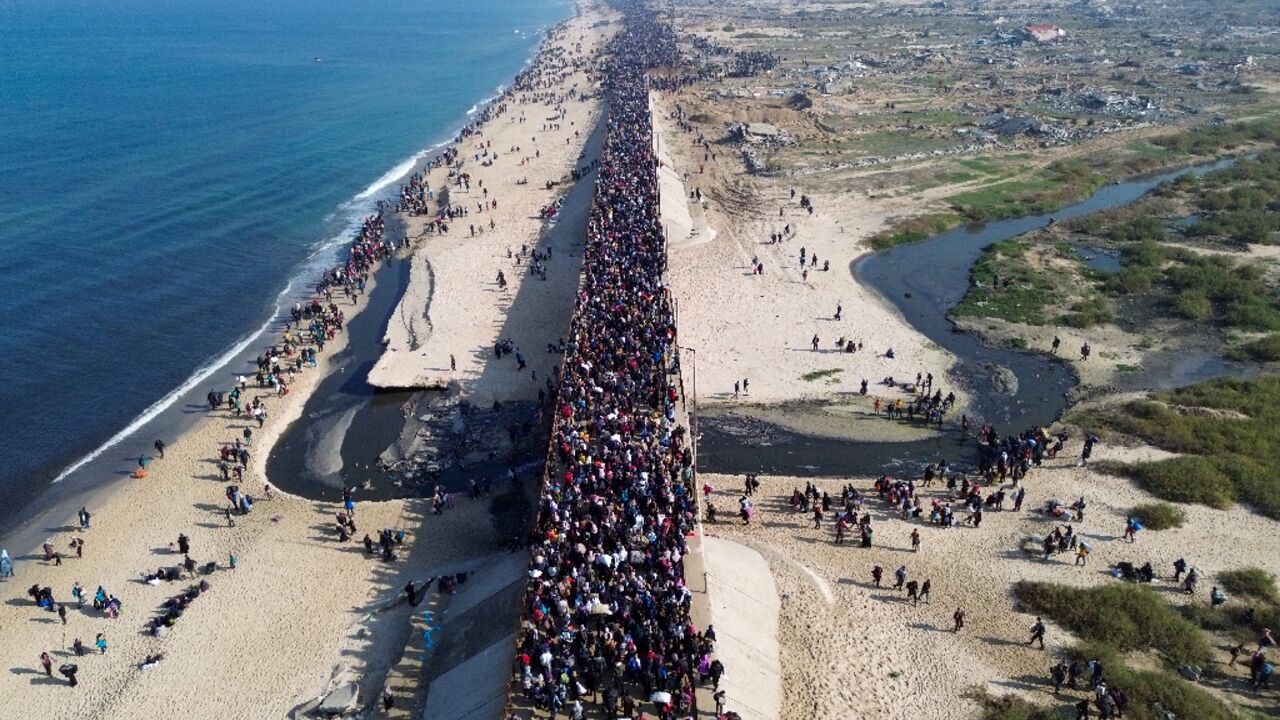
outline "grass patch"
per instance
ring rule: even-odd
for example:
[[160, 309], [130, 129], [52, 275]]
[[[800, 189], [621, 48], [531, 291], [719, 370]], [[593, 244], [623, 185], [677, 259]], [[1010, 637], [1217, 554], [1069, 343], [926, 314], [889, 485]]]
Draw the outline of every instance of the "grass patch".
[[1081, 161], [1058, 161], [1028, 178], [997, 183], [984, 188], [958, 194], [948, 199], [952, 207], [958, 212], [974, 220], [982, 221], [1051, 212], [1075, 201], [1085, 198], [1105, 183], [1105, 178]]
[[1240, 569], [1225, 571], [1218, 574], [1219, 583], [1224, 590], [1231, 594], [1250, 597], [1255, 599], [1273, 603], [1277, 600], [1277, 590], [1275, 577], [1262, 569], [1254, 567], [1245, 567]]
[[827, 378], [831, 378], [843, 372], [843, 369], [835, 368], [837, 369], [828, 369], [813, 371], [802, 375], [801, 379], [807, 382], [813, 382]]
[[1112, 583], [1089, 588], [1078, 588], [1043, 582], [1019, 581], [1013, 589], [1019, 600], [1037, 612], [1051, 618], [1087, 641], [1103, 645], [1119, 653], [1140, 650], [1158, 652], [1176, 667], [1186, 664], [1202, 665], [1211, 658], [1212, 649], [1204, 634], [1184, 618], [1151, 588], [1143, 585]]
[[1060, 323], [1067, 326], [1081, 329], [1111, 322], [1114, 318], [1111, 303], [1108, 299], [1095, 292], [1072, 304], [1068, 312], [1059, 318]]
[[1045, 325], [1048, 321], [1046, 311], [1055, 290], [1047, 275], [1030, 266], [1026, 259], [1026, 254], [1030, 248], [1029, 242], [1018, 240], [1006, 240], [994, 244], [980, 257], [971, 270], [971, 288], [951, 313], [958, 317], [988, 317], [1001, 319], [1011, 322], [1033, 325]]
[[1139, 520], [1149, 530], [1163, 530], [1181, 527], [1184, 523], [1186, 518], [1185, 513], [1182, 509], [1167, 503], [1150, 503], [1136, 506], [1128, 513]]
[[1071, 650], [1071, 655], [1082, 660], [1099, 659], [1106, 669], [1106, 678], [1108, 685], [1121, 688], [1128, 695], [1129, 701], [1125, 717], [1134, 720], [1165, 720], [1167, 716], [1157, 711], [1156, 705], [1182, 719], [1211, 720], [1237, 720], [1238, 716], [1231, 706], [1172, 672], [1161, 670], [1139, 670], [1126, 665], [1122, 656], [1111, 647], [1101, 643], [1087, 642]]
[[1280, 361], [1280, 333], [1271, 333], [1260, 338], [1246, 342], [1240, 345], [1231, 348], [1226, 352], [1229, 358], [1246, 361], [1269, 362]]
[[920, 242], [957, 226], [963, 221], [963, 217], [953, 213], [936, 213], [896, 220], [887, 228], [870, 237], [870, 246], [876, 250], [883, 250], [899, 245]]
[[[1029, 241], [1013, 239], [996, 243], [987, 249], [971, 269], [970, 289], [951, 313], [957, 317], [986, 317], [1041, 327], [1053, 323], [1079, 328], [1085, 328], [1112, 321], [1113, 315], [1110, 300], [1093, 290], [1093, 284], [1067, 268], [1048, 270], [1032, 265], [1028, 253], [1034, 251]], [[1069, 258], [1074, 268], [1080, 267], [1074, 252], [1064, 252], [1059, 248], [1059, 256]], [[1065, 313], [1052, 312], [1054, 305], [1061, 302], [1070, 302]]]
[[1155, 462], [1124, 465], [1120, 469], [1153, 494], [1167, 501], [1203, 504], [1224, 509], [1241, 500], [1271, 518], [1280, 519], [1280, 376], [1272, 375], [1245, 380], [1219, 379], [1153, 395], [1152, 399], [1130, 402], [1104, 420], [1110, 427], [1139, 437], [1156, 446], [1184, 456]]
[[1280, 330], [1280, 299], [1269, 286], [1259, 265], [1251, 263], [1239, 263], [1229, 257], [1203, 256], [1181, 248], [1172, 248], [1161, 245], [1141, 220], [1111, 229], [1113, 239], [1141, 238], [1122, 247], [1122, 270], [1108, 278], [1103, 288], [1113, 296], [1158, 293], [1172, 315], [1190, 320], [1249, 331]]

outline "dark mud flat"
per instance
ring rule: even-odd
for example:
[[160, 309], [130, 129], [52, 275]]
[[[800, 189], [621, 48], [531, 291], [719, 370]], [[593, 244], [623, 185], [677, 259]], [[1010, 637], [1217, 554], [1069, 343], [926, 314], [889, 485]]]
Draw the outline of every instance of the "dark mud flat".
[[395, 488], [376, 470], [376, 460], [399, 435], [404, 422], [406, 406], [414, 399], [415, 392], [382, 392], [367, 383], [368, 373], [382, 352], [382, 339], [387, 323], [408, 283], [410, 263], [400, 260], [379, 270], [365, 308], [346, 324], [347, 347], [330, 358], [329, 374], [320, 382], [304, 406], [301, 416], [286, 429], [270, 452], [266, 473], [274, 485], [289, 493], [313, 499], [340, 499], [342, 485], [360, 485], [376, 474], [373, 493], [362, 493], [363, 498], [391, 497]]
[[[989, 346], [974, 335], [958, 332], [947, 315], [968, 290], [970, 268], [989, 245], [1068, 219], [1126, 205], [1140, 199], [1158, 185], [1188, 173], [1198, 175], [1227, 167], [1235, 160], [1224, 160], [1106, 186], [1084, 201], [1053, 213], [960, 227], [918, 243], [871, 254], [852, 264], [850, 270], [894, 305], [915, 329], [960, 359], [951, 376], [937, 386], [946, 393], [949, 384], [966, 389], [972, 402], [967, 411], [974, 424], [990, 423], [1003, 433], [1014, 433], [1033, 426], [1051, 424], [1061, 416], [1078, 381], [1064, 360], [1044, 353]], [[821, 476], [869, 475], [916, 472], [924, 464], [944, 459], [960, 469], [974, 466], [980, 449], [971, 441], [964, 441], [955, 419], [936, 437], [906, 442], [865, 442], [806, 436], [760, 422], [708, 414], [699, 419], [699, 465], [703, 471], [731, 474], [751, 472]], [[1148, 387], [1182, 385], [1244, 370], [1215, 356], [1170, 358], [1168, 364], [1135, 374], [1131, 384]]]

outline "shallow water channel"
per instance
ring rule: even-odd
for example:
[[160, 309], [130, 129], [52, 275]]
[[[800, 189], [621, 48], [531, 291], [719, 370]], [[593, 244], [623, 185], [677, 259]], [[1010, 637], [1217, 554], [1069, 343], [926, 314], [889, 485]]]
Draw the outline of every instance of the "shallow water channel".
[[[966, 412], [974, 423], [990, 422], [1002, 433], [1015, 433], [1032, 426], [1052, 424], [1067, 406], [1067, 393], [1078, 383], [1067, 362], [1043, 352], [989, 346], [976, 336], [956, 331], [947, 314], [968, 292], [971, 268], [989, 245], [1030, 232], [1053, 223], [1133, 203], [1163, 182], [1188, 174], [1200, 175], [1230, 166], [1235, 160], [1224, 160], [1105, 186], [1082, 202], [1051, 213], [959, 227], [916, 244], [906, 245], [867, 255], [851, 264], [850, 271], [892, 303], [915, 329], [959, 359], [950, 377], [936, 384], [944, 391], [955, 384], [966, 388], [972, 401]], [[707, 412], [699, 420], [698, 460], [702, 471], [732, 474], [750, 472], [820, 476], [889, 474], [913, 471], [922, 465], [943, 458], [960, 469], [976, 462], [979, 450], [972, 441], [964, 442], [955, 417], [936, 437], [906, 442], [865, 442], [804, 435], [769, 423]], [[1214, 354], [1184, 356], [1174, 372], [1179, 386], [1234, 372], [1235, 368]], [[996, 389], [991, 379], [1000, 367], [1018, 379], [1005, 391]], [[1078, 349], [1063, 347], [1063, 353], [1072, 356]]]

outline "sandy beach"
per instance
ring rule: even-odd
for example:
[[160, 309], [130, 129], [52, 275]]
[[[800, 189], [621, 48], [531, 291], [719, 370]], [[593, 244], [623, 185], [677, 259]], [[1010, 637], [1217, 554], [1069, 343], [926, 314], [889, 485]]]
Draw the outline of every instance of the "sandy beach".
[[[2, 582], [7, 601], [0, 609], [7, 701], [0, 717], [26, 717], [30, 708], [43, 708], [41, 717], [279, 717], [322, 696], [342, 679], [360, 679], [360, 705], [373, 709], [390, 670], [398, 663], [413, 630], [403, 588], [443, 573], [474, 573], [508, 538], [509, 528], [495, 528], [487, 499], [458, 498], [442, 515], [433, 515], [427, 499], [362, 503], [356, 493], [355, 533], [348, 545], [337, 544], [334, 519], [341, 506], [286, 496], [262, 497], [266, 457], [283, 428], [298, 417], [308, 396], [327, 371], [327, 358], [342, 348], [346, 337], [340, 332], [283, 396], [251, 387], [244, 399], [260, 394], [270, 417], [264, 426], [220, 409], [168, 444], [145, 478], [133, 479], [91, 505], [92, 528], [81, 532], [73, 515], [46, 533], [63, 557], [61, 564], [43, 561], [39, 548], [9, 548], [16, 562], [16, 576]], [[451, 195], [474, 214], [454, 221], [449, 235], [420, 237], [422, 221], [409, 220], [413, 246], [410, 291], [390, 324], [389, 340], [431, 349], [400, 365], [447, 366], [450, 353], [459, 359], [457, 376], [496, 397], [534, 396], [540, 386], [525, 373], [495, 371], [490, 360], [496, 337], [512, 337], [527, 345], [531, 368], [550, 375], [543, 345], [563, 334], [576, 285], [581, 239], [571, 232], [587, 204], [580, 189], [591, 184], [563, 182], [579, 162], [601, 114], [584, 73], [558, 72], [554, 63], [543, 68], [548, 99], [575, 89], [588, 97], [568, 102], [555, 130], [541, 130], [553, 103], [512, 101], [515, 110], [480, 131], [502, 157], [483, 171], [471, 167], [501, 209], [476, 215], [480, 193]], [[254, 428], [249, 466], [240, 486], [256, 500], [253, 513], [225, 518], [227, 503], [217, 465], [217, 450]], [[540, 61], [586, 57], [610, 31], [586, 5], [540, 52]], [[143, 583], [143, 573], [182, 563], [183, 555], [172, 548], [181, 533], [190, 539], [192, 560], [218, 568], [207, 576], [155, 584]], [[143, 627], [175, 595], [204, 579], [210, 584], [161, 638]], [[358, 539], [383, 529], [408, 533], [393, 564], [368, 555]], [[555, 251], [544, 281], [528, 275], [505, 254], [522, 246]], [[87, 603], [80, 609], [69, 592], [78, 581], [90, 601], [99, 586], [120, 601], [121, 615], [111, 620]], [[65, 626], [56, 613], [38, 609], [24, 591], [33, 584], [48, 588], [68, 612]], [[538, 220], [538, 210], [568, 192], [577, 195], [555, 224]], [[424, 699], [426, 688], [400, 680], [395, 693], [405, 708]], [[79, 686], [71, 689], [55, 670], [67, 661], [78, 665]], [[414, 325], [412, 305], [432, 300], [428, 325]], [[360, 308], [335, 292], [335, 301], [349, 320]], [[48, 679], [38, 663], [41, 651], [53, 656], [55, 673]], [[487, 235], [470, 239], [465, 226], [484, 219]], [[498, 293], [493, 278], [501, 268], [511, 280], [507, 292]], [[77, 638], [91, 651], [79, 658], [70, 649]], [[83, 558], [69, 548], [74, 537], [84, 538]], [[103, 655], [93, 645], [100, 632], [109, 646]], [[140, 668], [146, 657], [164, 655], [154, 667]], [[511, 579], [505, 574], [487, 583], [501, 588]], [[463, 140], [462, 157], [478, 136]], [[529, 183], [516, 185], [517, 173], [529, 176]], [[523, 153], [505, 151], [522, 143]]]

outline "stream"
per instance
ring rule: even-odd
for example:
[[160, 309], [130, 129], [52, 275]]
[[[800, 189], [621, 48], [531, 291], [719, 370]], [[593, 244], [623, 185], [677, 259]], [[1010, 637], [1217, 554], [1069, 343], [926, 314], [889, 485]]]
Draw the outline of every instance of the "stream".
[[[1065, 220], [1130, 204], [1162, 183], [1187, 174], [1201, 175], [1230, 166], [1235, 159], [1222, 160], [1105, 186], [1085, 200], [1051, 213], [959, 227], [924, 241], [867, 255], [851, 263], [850, 271], [895, 306], [914, 329], [959, 359], [951, 375], [937, 386], [947, 393], [948, 382], [966, 389], [972, 402], [966, 411], [975, 427], [988, 422], [1004, 435], [1038, 425], [1049, 425], [1059, 418], [1067, 405], [1067, 394], [1078, 383], [1068, 363], [1044, 352], [989, 346], [973, 335], [957, 331], [947, 314], [968, 292], [971, 268], [988, 246]], [[943, 459], [958, 469], [974, 466], [980, 449], [961, 435], [956, 417], [938, 435], [907, 442], [865, 442], [806, 435], [769, 423], [710, 412], [699, 418], [699, 466], [702, 471], [729, 474], [753, 472], [815, 476], [873, 475], [914, 472], [923, 465]], [[1143, 373], [1147, 387], [1167, 386], [1170, 379], [1180, 386], [1234, 372], [1237, 368], [1212, 353], [1184, 355], [1166, 379]], [[993, 382], [997, 373], [1014, 376], [1017, 383], [1001, 382], [1002, 390]], [[1078, 348], [1063, 346], [1063, 355], [1073, 357]]]

